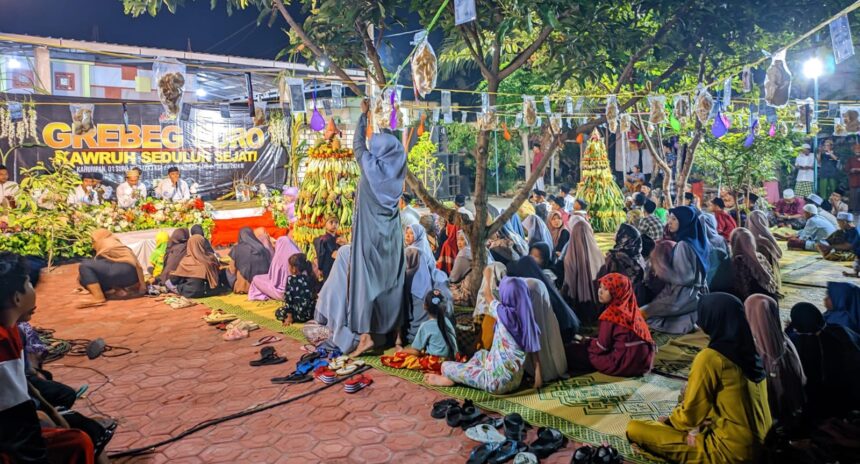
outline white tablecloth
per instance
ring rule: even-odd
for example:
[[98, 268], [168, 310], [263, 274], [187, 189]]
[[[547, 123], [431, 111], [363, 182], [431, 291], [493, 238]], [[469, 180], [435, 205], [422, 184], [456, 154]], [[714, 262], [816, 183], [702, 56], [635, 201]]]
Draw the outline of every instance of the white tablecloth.
[[241, 218], [252, 217], [258, 217], [263, 215], [264, 211], [263, 207], [258, 207], [254, 208], [248, 208], [225, 210], [219, 210], [213, 211], [212, 216], [214, 220], [224, 220]]
[[169, 235], [173, 232], [174, 228], [166, 228], [162, 229], [153, 229], [114, 234], [120, 241], [131, 249], [137, 257], [142, 269], [146, 272], [149, 265], [149, 256], [155, 248], [155, 239], [157, 234], [164, 229]]

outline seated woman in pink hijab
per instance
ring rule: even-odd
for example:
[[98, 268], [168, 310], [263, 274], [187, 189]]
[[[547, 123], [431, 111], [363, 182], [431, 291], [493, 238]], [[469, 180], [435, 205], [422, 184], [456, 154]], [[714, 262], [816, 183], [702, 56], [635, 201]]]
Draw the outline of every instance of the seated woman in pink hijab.
[[248, 293], [248, 299], [252, 301], [276, 300], [278, 301], [283, 300], [288, 277], [290, 274], [288, 261], [291, 256], [301, 252], [297, 245], [289, 237], [285, 236], [277, 239], [275, 246], [275, 251], [267, 274], [258, 275], [253, 278]]

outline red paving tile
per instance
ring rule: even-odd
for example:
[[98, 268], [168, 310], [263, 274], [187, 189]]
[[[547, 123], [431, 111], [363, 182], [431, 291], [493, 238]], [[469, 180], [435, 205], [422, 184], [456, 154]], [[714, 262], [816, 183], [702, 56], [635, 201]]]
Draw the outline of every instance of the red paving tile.
[[[260, 348], [250, 346], [254, 339], [272, 333], [263, 328], [244, 341], [223, 342], [221, 333], [200, 321], [207, 308], [200, 306], [177, 310], [149, 299], [113, 301], [102, 307], [79, 310], [70, 307], [77, 266], [68, 264], [44, 275], [37, 290], [39, 307], [33, 322], [36, 326], [56, 329], [56, 337], [68, 339], [104, 338], [108, 345], [127, 347], [133, 351], [128, 355], [91, 359], [69, 356], [47, 366], [60, 380], [75, 387], [87, 382], [90, 391], [75, 407], [91, 415], [108, 415], [117, 419], [120, 425], [108, 450], [117, 451], [144, 446], [173, 436], [203, 421], [231, 414], [268, 402], [287, 399], [321, 387], [317, 382], [286, 387], [271, 385], [269, 378], [290, 373], [294, 361], [279, 366], [249, 367], [248, 361], [255, 358]], [[336, 386], [288, 404], [213, 426], [139, 457], [119, 459], [114, 462], [158, 464], [233, 463], [361, 463], [464, 462], [475, 443], [467, 439], [461, 429], [453, 429], [429, 416], [432, 404], [444, 395], [374, 370], [374, 385], [352, 396]], [[302, 356], [299, 342], [288, 339], [275, 344], [276, 349], [293, 361]], [[556, 463], [569, 462], [573, 447], [567, 449], [541, 462]]]

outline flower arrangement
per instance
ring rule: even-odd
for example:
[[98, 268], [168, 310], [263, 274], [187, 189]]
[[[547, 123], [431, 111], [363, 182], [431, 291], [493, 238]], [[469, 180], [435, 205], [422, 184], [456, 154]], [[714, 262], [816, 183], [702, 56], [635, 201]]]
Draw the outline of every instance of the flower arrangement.
[[261, 207], [270, 212], [277, 227], [282, 228], [289, 228], [290, 224], [285, 212], [285, 203], [283, 195], [277, 190], [270, 190], [271, 195], [265, 196], [257, 196], [258, 200]]

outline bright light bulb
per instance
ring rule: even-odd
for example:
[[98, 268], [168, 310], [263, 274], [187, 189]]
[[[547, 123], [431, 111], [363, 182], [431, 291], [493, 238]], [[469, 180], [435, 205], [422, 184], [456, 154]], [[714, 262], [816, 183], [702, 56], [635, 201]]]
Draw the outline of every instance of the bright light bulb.
[[9, 58], [7, 64], [10, 69], [18, 69], [22, 67], [22, 65], [20, 61], [15, 58]]
[[805, 61], [803, 65], [803, 73], [807, 78], [812, 79], [816, 79], [821, 76], [824, 72], [824, 67], [823, 63], [820, 59], [813, 57]]
[[198, 98], [203, 98], [207, 96], [207, 92], [206, 90], [202, 88], [197, 88], [199, 89], [196, 89], [195, 93]]

